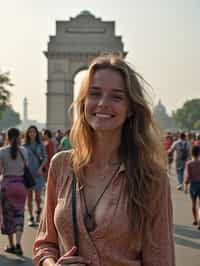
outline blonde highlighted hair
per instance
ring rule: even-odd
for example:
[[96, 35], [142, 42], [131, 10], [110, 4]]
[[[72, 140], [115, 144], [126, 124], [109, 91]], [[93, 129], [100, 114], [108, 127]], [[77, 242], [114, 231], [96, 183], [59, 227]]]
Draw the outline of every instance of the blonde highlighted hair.
[[141, 240], [142, 233], [145, 233], [145, 228], [149, 227], [153, 218], [155, 207], [155, 196], [161, 185], [160, 178], [166, 167], [166, 161], [161, 140], [161, 133], [154, 121], [150, 107], [146, 97], [146, 93], [144, 85], [145, 83], [142, 77], [132, 69], [133, 68], [120, 57], [113, 55], [100, 56], [93, 60], [88, 70], [82, 85], [78, 96], [73, 105], [77, 113], [77, 117], [72, 126], [70, 134], [70, 138], [73, 148], [71, 160], [75, 172], [78, 177], [82, 170], [91, 160], [95, 148], [94, 137], [94, 132], [85, 119], [84, 110], [84, 105], [93, 76], [95, 72], [101, 69], [111, 69], [120, 73], [124, 80], [130, 102], [131, 110], [133, 115], [126, 120], [123, 127], [120, 148], [120, 157], [126, 168], [126, 194], [128, 198], [127, 211], [129, 218], [131, 227]]

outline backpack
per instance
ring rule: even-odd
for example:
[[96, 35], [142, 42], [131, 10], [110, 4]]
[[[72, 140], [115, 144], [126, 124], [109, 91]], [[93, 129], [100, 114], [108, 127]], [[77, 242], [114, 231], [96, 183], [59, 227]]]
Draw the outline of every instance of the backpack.
[[183, 143], [180, 143], [180, 149], [178, 151], [178, 159], [185, 161], [187, 160], [189, 151], [187, 146], [187, 142]]

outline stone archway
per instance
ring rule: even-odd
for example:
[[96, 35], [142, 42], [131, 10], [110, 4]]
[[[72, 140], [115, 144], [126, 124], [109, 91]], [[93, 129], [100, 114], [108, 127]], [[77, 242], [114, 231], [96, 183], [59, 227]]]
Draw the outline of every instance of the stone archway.
[[88, 11], [83, 11], [74, 18], [72, 18], [68, 21], [56, 21], [56, 32], [55, 36], [50, 36], [48, 44], [48, 50], [44, 53], [47, 58], [48, 71], [47, 86], [47, 128], [54, 130], [60, 129], [65, 130], [71, 126], [71, 122], [68, 116], [68, 109], [73, 100], [73, 79], [75, 75], [79, 70], [88, 68], [89, 63], [98, 55], [104, 53], [114, 53], [121, 54], [125, 57], [127, 53], [123, 51], [123, 44], [120, 36], [115, 36], [115, 21], [102, 21], [101, 18], [97, 18]]

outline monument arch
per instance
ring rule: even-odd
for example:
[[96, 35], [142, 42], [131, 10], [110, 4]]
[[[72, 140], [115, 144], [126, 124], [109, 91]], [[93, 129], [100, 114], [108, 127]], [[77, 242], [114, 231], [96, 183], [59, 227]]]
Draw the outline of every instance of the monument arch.
[[68, 116], [68, 109], [72, 102], [74, 97], [73, 86], [74, 88], [74, 78], [78, 72], [84, 69], [87, 69], [90, 63], [94, 58], [103, 53], [115, 53], [123, 55], [125, 57], [127, 53], [125, 52], [121, 37], [115, 35], [115, 21], [104, 21], [100, 18], [96, 18], [94, 15], [87, 11], [83, 11], [75, 17], [67, 21], [56, 21], [56, 32], [54, 36], [50, 36], [48, 44], [48, 49], [44, 53], [47, 58], [47, 106], [47, 128], [54, 130], [60, 129], [65, 130], [71, 127], [71, 122]]

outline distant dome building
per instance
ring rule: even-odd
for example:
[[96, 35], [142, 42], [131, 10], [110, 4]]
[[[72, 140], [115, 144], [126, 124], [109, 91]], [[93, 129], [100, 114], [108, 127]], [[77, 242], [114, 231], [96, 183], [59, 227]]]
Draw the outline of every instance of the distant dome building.
[[172, 118], [167, 114], [167, 110], [165, 106], [164, 105], [161, 100], [159, 100], [157, 105], [155, 106], [153, 110], [153, 114], [155, 119], [159, 125], [163, 130], [173, 130], [174, 126], [174, 124]]
[[154, 112], [162, 114], [160, 113], [164, 114], [167, 114], [167, 110], [165, 106], [163, 105], [161, 100], [159, 99], [158, 103], [154, 108]]

